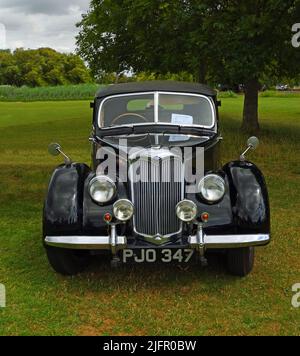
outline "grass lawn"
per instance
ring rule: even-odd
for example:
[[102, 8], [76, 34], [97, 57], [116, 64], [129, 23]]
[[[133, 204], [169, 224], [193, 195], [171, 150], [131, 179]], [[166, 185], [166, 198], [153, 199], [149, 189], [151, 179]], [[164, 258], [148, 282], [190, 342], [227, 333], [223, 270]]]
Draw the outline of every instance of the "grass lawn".
[[[272, 223], [273, 243], [265, 248], [257, 249], [255, 270], [245, 280], [226, 275], [221, 265], [215, 264], [204, 270], [199, 267], [192, 267], [186, 272], [173, 267], [131, 267], [113, 272], [107, 264], [95, 261], [86, 273], [74, 278], [64, 278], [54, 273], [49, 267], [41, 242], [41, 220], [43, 200], [51, 172], [61, 159], [48, 156], [47, 147], [50, 142], [59, 141], [67, 153], [75, 160], [89, 162], [90, 148], [87, 140], [91, 127], [91, 113], [87, 101], [24, 103], [0, 103], [0, 283], [5, 284], [7, 292], [7, 307], [0, 310], [0, 335], [217, 335], [300, 335], [300, 310], [291, 307], [292, 285], [300, 282], [300, 160], [300, 98], [265, 98], [260, 98], [261, 134], [261, 146], [250, 158], [263, 169], [269, 186], [272, 209]], [[242, 97], [222, 99], [221, 120], [224, 138], [223, 151], [223, 163], [238, 157], [245, 144], [246, 136], [239, 133], [242, 108]]]

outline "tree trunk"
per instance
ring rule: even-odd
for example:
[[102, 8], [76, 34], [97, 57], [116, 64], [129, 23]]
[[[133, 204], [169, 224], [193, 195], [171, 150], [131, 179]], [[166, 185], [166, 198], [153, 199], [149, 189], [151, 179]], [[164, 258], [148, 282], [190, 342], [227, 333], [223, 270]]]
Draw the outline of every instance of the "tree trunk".
[[259, 87], [259, 83], [257, 79], [253, 79], [245, 82], [245, 97], [244, 104], [243, 119], [242, 130], [248, 133], [253, 134], [257, 133], [259, 130], [258, 107], [258, 99]]
[[196, 78], [197, 82], [202, 84], [206, 84], [207, 67], [205, 61], [200, 61], [200, 63], [197, 74], [196, 73]]

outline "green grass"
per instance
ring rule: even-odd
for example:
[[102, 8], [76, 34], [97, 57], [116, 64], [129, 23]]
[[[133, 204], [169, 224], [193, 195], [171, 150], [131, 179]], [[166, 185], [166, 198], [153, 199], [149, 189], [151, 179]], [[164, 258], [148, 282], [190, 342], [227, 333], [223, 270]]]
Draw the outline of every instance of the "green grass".
[[[58, 141], [74, 160], [89, 162], [90, 148], [87, 140], [91, 127], [91, 114], [88, 102], [0, 103], [0, 283], [5, 284], [7, 291], [7, 308], [0, 310], [0, 335], [191, 335], [300, 335], [300, 311], [291, 307], [292, 285], [300, 282], [299, 260], [300, 256], [299, 232], [300, 184], [300, 103], [298, 98], [260, 98], [261, 131], [261, 146], [250, 158], [263, 169], [269, 187], [272, 210], [272, 223], [273, 243], [265, 248], [257, 249], [256, 265], [252, 274], [244, 279], [228, 276], [220, 264], [213, 264], [206, 270], [193, 266], [186, 272], [173, 267], [131, 267], [118, 271], [112, 271], [106, 263], [95, 261], [86, 273], [74, 278], [64, 278], [54, 273], [49, 267], [41, 242], [41, 218], [43, 201], [51, 173], [61, 159], [48, 156], [47, 147], [49, 142]], [[224, 140], [222, 162], [237, 158], [245, 146], [246, 136], [239, 133], [242, 108], [242, 97], [224, 99], [221, 114]]]
[[261, 92], [260, 95], [262, 97], [266, 97], [289, 98], [293, 98], [297, 97], [300, 98], [300, 91], [282, 91], [268, 90], [264, 92]]
[[238, 98], [238, 94], [232, 91], [222, 91], [224, 92], [219, 92], [218, 95], [219, 99], [235, 98]]
[[16, 101], [27, 102], [37, 101], [78, 100], [91, 100], [94, 96], [96, 92], [101, 86], [97, 84], [82, 84], [80, 85], [72, 85], [49, 87], [39, 87], [35, 88], [23, 87], [20, 88], [8, 86], [0, 86], [0, 101], [5, 101], [12, 102]]
[[[259, 93], [259, 97], [264, 98], [300, 98], [300, 91], [282, 91], [270, 90], [266, 90], [268, 91], [261, 92]], [[232, 91], [226, 91], [222, 92], [218, 92], [220, 93], [218, 95], [220, 99], [235, 98], [241, 97], [241, 94], [238, 94]]]

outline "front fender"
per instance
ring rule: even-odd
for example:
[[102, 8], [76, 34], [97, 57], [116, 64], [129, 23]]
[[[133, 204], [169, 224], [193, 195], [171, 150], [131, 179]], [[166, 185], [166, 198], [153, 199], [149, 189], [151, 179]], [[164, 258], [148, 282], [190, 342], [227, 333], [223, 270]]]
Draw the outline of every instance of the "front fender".
[[270, 234], [270, 210], [268, 192], [265, 180], [262, 173], [253, 163], [249, 162], [233, 161], [235, 162], [228, 163], [223, 169], [228, 178], [230, 186], [230, 195], [231, 199], [234, 223], [238, 230], [238, 233], [261, 233]]
[[43, 221], [43, 232], [44, 236], [70, 235], [74, 234], [79, 235], [82, 231], [83, 209], [83, 194], [85, 181], [90, 171], [89, 167], [84, 164], [75, 164], [69, 165], [71, 166], [62, 165], [56, 168], [51, 178], [44, 206]]

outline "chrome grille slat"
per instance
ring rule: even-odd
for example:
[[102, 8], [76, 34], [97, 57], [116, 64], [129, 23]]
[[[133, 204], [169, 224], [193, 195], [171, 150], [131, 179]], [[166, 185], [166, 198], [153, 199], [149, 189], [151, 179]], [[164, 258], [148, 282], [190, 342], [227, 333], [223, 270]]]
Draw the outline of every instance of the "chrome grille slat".
[[154, 159], [141, 157], [135, 164], [140, 168], [140, 179], [136, 182], [138, 169], [131, 169], [129, 176], [131, 182], [133, 202], [135, 206], [134, 225], [135, 232], [140, 235], [148, 237], [168, 237], [180, 233], [183, 226], [176, 215], [176, 206], [184, 197], [183, 174], [183, 165], [180, 159], [171, 155], [170, 157], [162, 159]]

